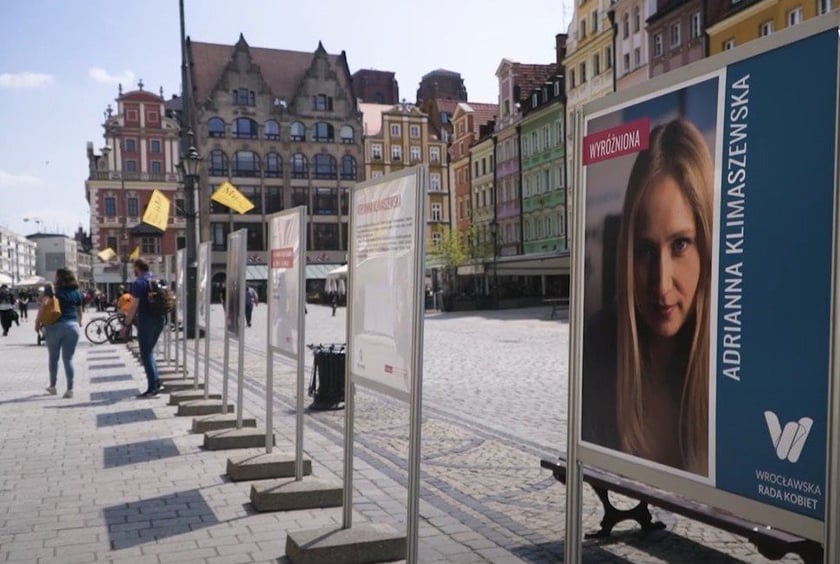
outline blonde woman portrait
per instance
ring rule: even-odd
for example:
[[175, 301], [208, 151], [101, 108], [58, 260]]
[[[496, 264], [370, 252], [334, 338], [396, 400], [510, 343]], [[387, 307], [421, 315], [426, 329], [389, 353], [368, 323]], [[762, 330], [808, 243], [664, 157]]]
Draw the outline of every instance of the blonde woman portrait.
[[635, 157], [624, 197], [615, 252], [615, 299], [587, 320], [584, 337], [582, 440], [681, 470], [708, 476], [709, 382], [709, 325], [713, 215], [713, 165], [707, 142], [691, 122], [678, 118], [652, 129], [648, 147]]

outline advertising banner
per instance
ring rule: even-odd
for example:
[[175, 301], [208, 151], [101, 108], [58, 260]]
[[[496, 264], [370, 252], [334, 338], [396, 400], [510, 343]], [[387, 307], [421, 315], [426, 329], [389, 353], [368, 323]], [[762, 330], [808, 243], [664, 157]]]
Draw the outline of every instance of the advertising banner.
[[176, 264], [175, 272], [176, 278], [176, 286], [175, 290], [177, 298], [176, 301], [176, 315], [179, 323], [186, 324], [186, 249], [181, 249], [176, 252], [175, 260]]
[[[772, 48], [726, 65], [705, 64], [695, 77], [586, 116], [582, 150], [585, 225], [578, 230], [584, 236], [583, 313], [579, 451], [580, 460], [740, 514], [751, 506], [751, 518], [816, 539], [824, 513], [832, 284], [835, 178], [838, 33], [831, 30]], [[760, 513], [762, 505], [783, 510]]]
[[269, 217], [269, 297], [270, 325], [269, 344], [277, 351], [293, 359], [298, 358], [298, 326], [300, 311], [299, 305], [301, 293], [300, 281], [303, 267], [302, 263], [301, 228], [304, 223], [304, 207], [299, 207], [292, 210], [275, 214]]
[[361, 383], [395, 397], [408, 399], [411, 388], [410, 366], [415, 339], [414, 308], [422, 305], [416, 303], [417, 283], [418, 222], [423, 222], [422, 198], [416, 171], [409, 169], [410, 174], [399, 175], [379, 182], [357, 186], [352, 195], [350, 250], [351, 285], [349, 298], [352, 302], [350, 366], [353, 376]]
[[243, 229], [228, 234], [227, 267], [225, 289], [225, 322], [226, 330], [231, 336], [239, 338], [241, 326], [244, 320], [244, 305], [243, 301], [245, 278], [247, 230]]
[[210, 281], [210, 242], [208, 241], [199, 244], [197, 262], [197, 317], [196, 321], [198, 327], [207, 329], [209, 321], [209, 314], [208, 307], [209, 303]]

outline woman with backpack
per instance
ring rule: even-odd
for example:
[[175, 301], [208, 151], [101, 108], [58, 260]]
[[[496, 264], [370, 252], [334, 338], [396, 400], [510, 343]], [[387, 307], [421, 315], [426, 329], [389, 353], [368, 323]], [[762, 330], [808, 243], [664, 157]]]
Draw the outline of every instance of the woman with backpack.
[[[56, 271], [55, 288], [47, 285], [35, 323], [35, 330], [38, 334], [44, 327], [49, 357], [48, 363], [50, 383], [47, 392], [53, 396], [57, 393], [56, 388], [59, 356], [63, 362], [67, 385], [67, 390], [63, 397], [68, 399], [73, 397], [74, 370], [73, 358], [79, 338], [79, 331], [76, 326], [82, 326], [84, 301], [75, 276], [70, 269], [61, 268]], [[55, 319], [47, 319], [54, 304], [53, 300], [57, 300], [60, 311]]]

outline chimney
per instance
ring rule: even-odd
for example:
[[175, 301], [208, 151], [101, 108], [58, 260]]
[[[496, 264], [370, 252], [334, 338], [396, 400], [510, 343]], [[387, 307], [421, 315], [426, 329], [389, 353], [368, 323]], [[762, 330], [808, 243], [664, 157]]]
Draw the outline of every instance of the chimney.
[[563, 74], [563, 62], [566, 56], [566, 46], [568, 35], [564, 33], [560, 33], [556, 35], [556, 58], [558, 73]]

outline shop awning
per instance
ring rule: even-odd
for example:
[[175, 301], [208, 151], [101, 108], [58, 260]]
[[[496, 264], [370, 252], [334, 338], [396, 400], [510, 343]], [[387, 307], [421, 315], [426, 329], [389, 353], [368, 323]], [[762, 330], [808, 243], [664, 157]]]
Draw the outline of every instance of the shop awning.
[[247, 265], [246, 268], [246, 281], [252, 281], [267, 280], [267, 265]]
[[330, 265], [328, 264], [318, 264], [316, 265], [306, 265], [305, 278], [308, 280], [322, 280], [326, 279], [329, 272], [338, 266], [334, 264]]

